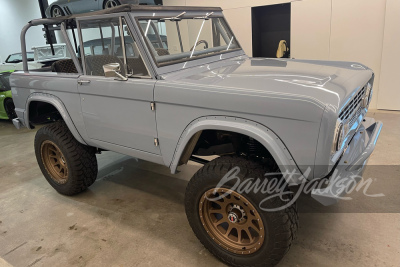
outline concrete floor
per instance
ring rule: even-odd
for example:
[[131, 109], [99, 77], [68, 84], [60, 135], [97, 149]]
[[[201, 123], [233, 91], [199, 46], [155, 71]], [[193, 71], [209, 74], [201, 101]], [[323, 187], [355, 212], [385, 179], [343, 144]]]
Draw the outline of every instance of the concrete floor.
[[[201, 245], [192, 232], [185, 217], [183, 203], [185, 187], [189, 179], [200, 166], [193, 163], [182, 168], [178, 175], [171, 175], [168, 168], [110, 152], [98, 156], [99, 170], [97, 182], [85, 192], [75, 197], [66, 197], [56, 193], [45, 180], [37, 164], [33, 149], [34, 131], [16, 130], [9, 121], [0, 121], [0, 266], [72, 266], [224, 266]], [[370, 160], [366, 175], [377, 178], [369, 190], [374, 193], [383, 192], [385, 197], [372, 199], [357, 195], [353, 201], [342, 201], [336, 206], [325, 208], [306, 196], [299, 201], [300, 215], [300, 227], [297, 241], [279, 266], [399, 266], [400, 262], [400, 160], [400, 113], [379, 111], [368, 114], [384, 122], [384, 128], [375, 151]], [[378, 167], [372, 165], [386, 165]]]

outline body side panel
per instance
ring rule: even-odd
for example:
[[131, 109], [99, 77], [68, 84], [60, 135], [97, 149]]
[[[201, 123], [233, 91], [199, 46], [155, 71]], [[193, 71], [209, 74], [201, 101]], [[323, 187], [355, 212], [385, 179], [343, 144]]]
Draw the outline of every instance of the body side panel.
[[[323, 111], [325, 107], [316, 102], [307, 102], [295, 97], [273, 95], [260, 91], [246, 89], [246, 81], [244, 81], [235, 88], [219, 88], [215, 86], [201, 86], [193, 84], [163, 81], [156, 83], [155, 94], [157, 125], [161, 151], [166, 165], [170, 165], [181, 134], [192, 121], [201, 117], [210, 116], [223, 116], [239, 118], [252, 121], [267, 127], [275, 133], [287, 147], [301, 171], [306, 171], [308, 167], [313, 168], [320, 123]], [[290, 107], [298, 110], [297, 118], [286, 112]], [[309, 118], [305, 120], [299, 118]]]
[[[163, 164], [163, 160], [161, 156], [143, 151], [122, 146], [108, 143], [97, 140], [92, 140], [88, 137], [83, 119], [81, 105], [81, 98], [78, 92], [78, 86], [77, 81], [79, 76], [75, 74], [70, 75], [66, 74], [48, 73], [28, 73], [16, 72], [10, 78], [11, 86], [15, 101], [17, 115], [24, 125], [30, 128], [28, 120], [29, 116], [29, 103], [33, 101], [41, 101], [53, 104], [60, 112], [74, 136], [81, 143], [107, 150], [109, 150], [157, 163]], [[150, 104], [146, 102], [147, 109], [150, 110]], [[118, 105], [114, 107], [118, 110]], [[121, 125], [125, 122], [120, 121]]]

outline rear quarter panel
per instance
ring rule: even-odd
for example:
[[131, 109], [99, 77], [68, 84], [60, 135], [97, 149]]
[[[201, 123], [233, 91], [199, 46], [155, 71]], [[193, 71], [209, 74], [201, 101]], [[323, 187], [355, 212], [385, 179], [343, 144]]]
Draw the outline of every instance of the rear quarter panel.
[[44, 93], [56, 96], [61, 99], [67, 111], [79, 133], [85, 141], [88, 140], [85, 129], [81, 111], [80, 98], [77, 87], [77, 82], [78, 74], [60, 74], [49, 72], [50, 73], [36, 72], [25, 73], [23, 72], [16, 72], [11, 75], [10, 80], [14, 102], [17, 114], [20, 119], [24, 119], [24, 113], [27, 112], [26, 108], [28, 97], [34, 93]]

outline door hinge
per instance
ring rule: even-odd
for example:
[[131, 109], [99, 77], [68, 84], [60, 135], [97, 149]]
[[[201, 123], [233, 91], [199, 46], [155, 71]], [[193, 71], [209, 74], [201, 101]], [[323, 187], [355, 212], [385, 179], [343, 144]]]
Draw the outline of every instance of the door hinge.
[[154, 138], [154, 144], [157, 148], [159, 146], [159, 142], [158, 138]]
[[154, 111], [155, 109], [155, 102], [150, 102], [151, 110]]

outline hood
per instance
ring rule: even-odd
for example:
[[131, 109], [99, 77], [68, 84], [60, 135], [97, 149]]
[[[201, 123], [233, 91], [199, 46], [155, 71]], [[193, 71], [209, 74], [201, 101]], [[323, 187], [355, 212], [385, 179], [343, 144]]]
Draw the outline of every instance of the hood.
[[286, 59], [273, 59], [251, 58], [243, 56], [239, 57], [199, 66], [169, 74], [163, 77], [166, 81], [186, 84], [195, 84], [203, 87], [208, 86], [216, 88], [238, 90], [244, 94], [253, 94], [258, 92], [264, 96], [269, 95], [273, 97], [303, 100], [314, 104], [320, 107], [324, 107], [328, 105], [338, 113], [343, 106], [353, 97], [355, 93], [367, 83], [371, 79], [373, 72], [367, 67], [358, 63], [350, 62], [321, 61]]

